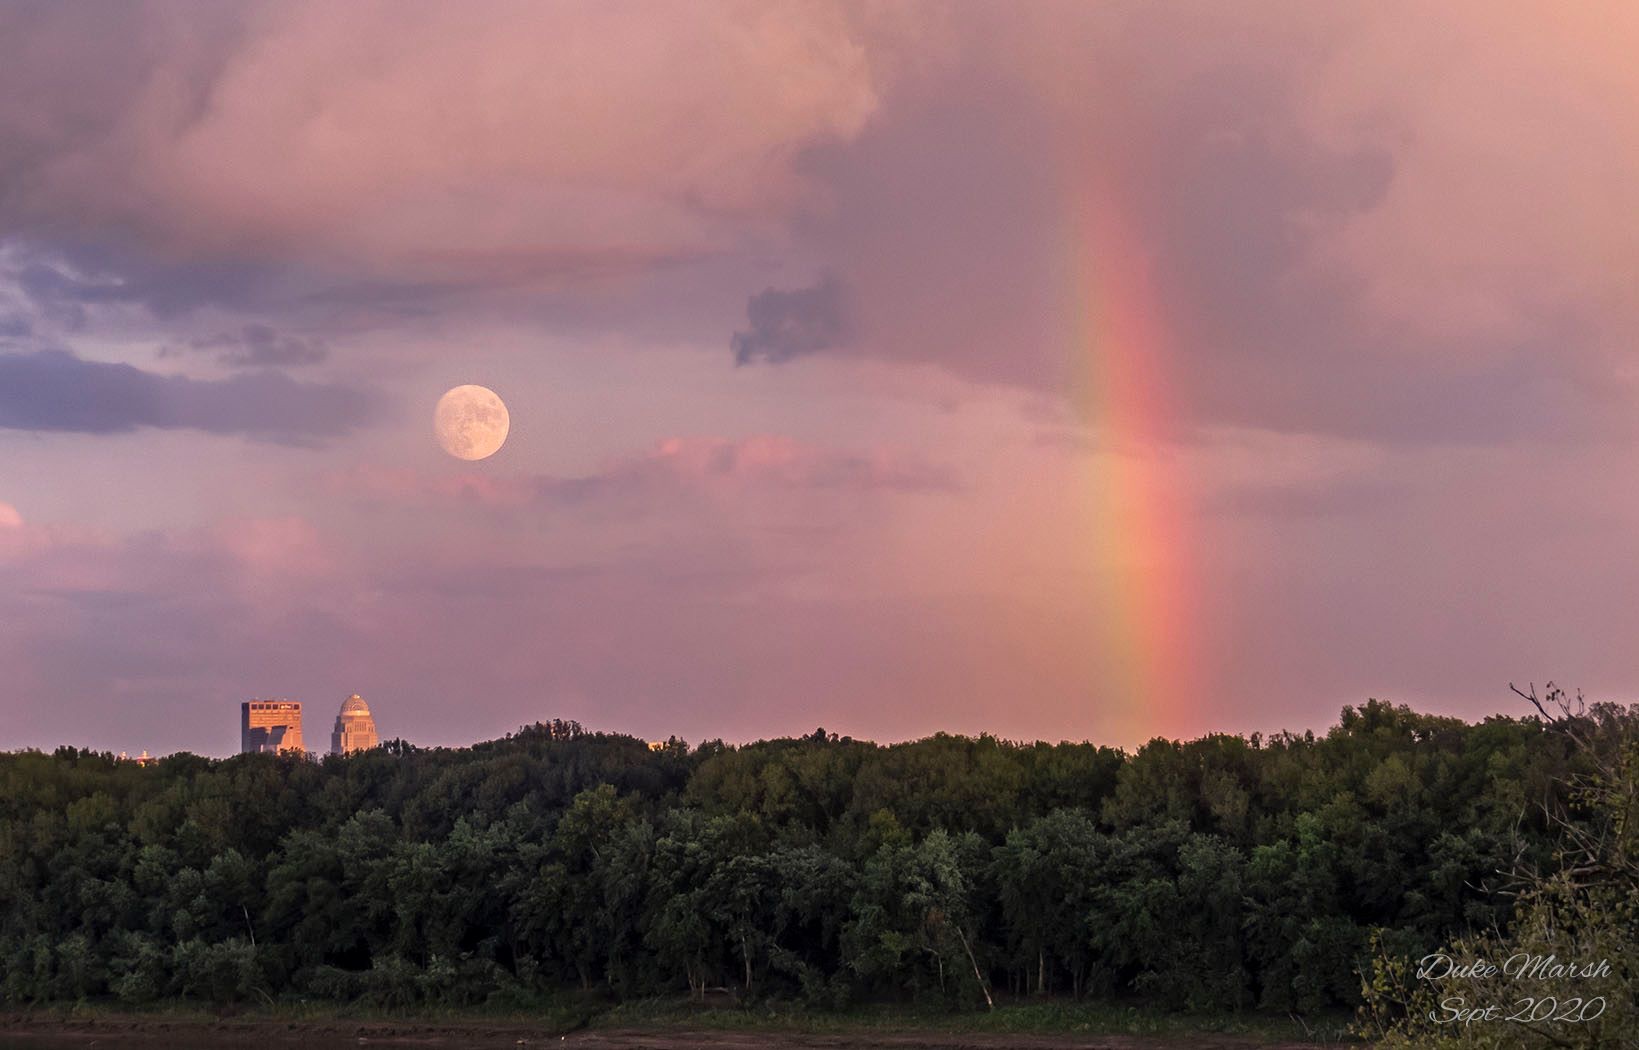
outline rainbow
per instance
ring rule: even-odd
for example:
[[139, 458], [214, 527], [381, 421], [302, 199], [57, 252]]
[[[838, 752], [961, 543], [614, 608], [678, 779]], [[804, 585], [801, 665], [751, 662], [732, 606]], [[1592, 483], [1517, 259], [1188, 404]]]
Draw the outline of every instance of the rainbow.
[[1067, 194], [1071, 336], [1071, 385], [1076, 403], [1098, 436], [1081, 510], [1087, 517], [1088, 565], [1097, 581], [1097, 636], [1091, 649], [1098, 696], [1113, 717], [1103, 725], [1122, 743], [1185, 734], [1201, 702], [1191, 623], [1189, 520], [1179, 465], [1169, 451], [1168, 426], [1178, 419], [1165, 376], [1169, 335], [1152, 286], [1150, 255], [1117, 204], [1120, 195], [1096, 186]]

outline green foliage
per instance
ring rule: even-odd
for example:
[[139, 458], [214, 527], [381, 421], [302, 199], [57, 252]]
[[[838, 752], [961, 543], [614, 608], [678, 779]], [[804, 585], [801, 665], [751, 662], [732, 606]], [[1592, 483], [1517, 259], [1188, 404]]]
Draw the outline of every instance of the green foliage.
[[[1563, 830], [1532, 806], [1594, 769], [1574, 745], [1534, 717], [1465, 724], [1375, 702], [1347, 710], [1329, 734], [1152, 742], [1133, 755], [1085, 744], [1026, 744], [945, 735], [887, 747], [826, 734], [736, 746], [647, 745], [557, 721], [467, 749], [418, 749], [402, 743], [317, 763], [255, 754], [219, 761], [179, 754], [145, 768], [73, 749], [0, 755], [0, 1002], [11, 1004], [107, 999], [134, 1005], [176, 998], [228, 1004], [299, 998], [391, 1009], [527, 1004], [567, 991], [626, 1001], [677, 994], [839, 1009], [884, 998], [940, 1010], [980, 1010], [999, 997], [1070, 996], [1220, 1013], [1257, 1005], [1309, 1014], [1360, 1003], [1360, 971], [1374, 952], [1404, 955], [1511, 922], [1511, 903], [1494, 876], [1516, 859], [1547, 865]], [[1585, 895], [1553, 903], [1557, 931], [1573, 920], [1601, 930], [1612, 901]], [[1607, 715], [1601, 733], [1631, 732], [1634, 714]], [[1550, 927], [1528, 908], [1521, 930]]]
[[[1576, 746], [1591, 768], [1571, 778], [1570, 812], [1556, 814], [1562, 830], [1553, 864], [1545, 871], [1526, 870], [1519, 881], [1517, 915], [1509, 930], [1479, 928], [1433, 951], [1381, 933], [1374, 937], [1372, 966], [1363, 979], [1359, 1031], [1387, 1050], [1428, 1047], [1438, 1050], [1505, 1050], [1558, 1047], [1580, 1050], [1639, 1045], [1639, 757], [1639, 739], [1631, 712], [1604, 706], [1585, 716], [1550, 685], [1549, 699], [1563, 713], [1553, 728]], [[1554, 973], [1555, 963], [1581, 968], [1568, 974]]]

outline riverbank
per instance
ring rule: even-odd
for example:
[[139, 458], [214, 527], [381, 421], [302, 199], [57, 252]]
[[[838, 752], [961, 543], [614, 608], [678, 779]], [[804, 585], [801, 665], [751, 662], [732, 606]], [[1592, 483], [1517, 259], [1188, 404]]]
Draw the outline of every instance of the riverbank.
[[[1291, 1020], [1236, 1015], [1191, 1017], [1077, 1004], [1017, 1004], [981, 1014], [927, 1014], [904, 1008], [887, 1007], [834, 1014], [764, 1008], [703, 1010], [667, 1001], [649, 1001], [594, 1012], [570, 1003], [518, 1014], [400, 1014], [325, 1012], [303, 1007], [276, 1007], [226, 1016], [184, 1007], [131, 1014], [93, 1006], [0, 1014], [0, 1046], [99, 1047], [332, 1046], [359, 1045], [481, 1048], [555, 1046], [594, 1050], [769, 1050], [1005, 1050], [1311, 1050], [1316, 1044]], [[1335, 1046], [1341, 1022], [1330, 1022], [1319, 1035]]]

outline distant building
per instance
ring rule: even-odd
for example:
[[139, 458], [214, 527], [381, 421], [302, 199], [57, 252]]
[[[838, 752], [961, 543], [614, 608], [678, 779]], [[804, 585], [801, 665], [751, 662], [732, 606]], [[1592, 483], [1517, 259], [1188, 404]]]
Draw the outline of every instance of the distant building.
[[241, 753], [305, 753], [302, 735], [301, 703], [281, 700], [271, 701], [253, 700], [241, 704]]
[[371, 712], [365, 701], [357, 694], [352, 694], [343, 704], [336, 720], [332, 736], [331, 751], [332, 755], [344, 755], [376, 747], [379, 743], [378, 731]]
[[132, 757], [125, 752], [121, 752], [118, 757], [120, 761], [125, 761], [134, 762], [140, 766], [146, 766], [157, 761], [157, 758], [150, 756], [145, 749], [139, 756]]

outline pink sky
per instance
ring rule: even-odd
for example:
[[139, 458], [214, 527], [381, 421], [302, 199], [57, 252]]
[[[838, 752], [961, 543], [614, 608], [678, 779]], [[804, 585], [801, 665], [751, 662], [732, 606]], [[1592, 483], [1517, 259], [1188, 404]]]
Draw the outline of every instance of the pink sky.
[[[1506, 683], [1551, 678], [1609, 700], [1639, 692], [1631, 597], [1639, 591], [1639, 367], [1639, 14], [1627, 4], [1025, 4], [277, 3], [9, 4], [0, 24], [0, 746], [230, 753], [243, 698], [299, 698], [322, 724], [351, 692], [366, 695], [387, 736], [458, 745], [554, 716], [649, 737], [748, 739], [825, 729], [886, 740], [952, 731], [1135, 744], [1151, 735], [1321, 727], [1369, 696], [1474, 718], [1515, 709]], [[461, 382], [491, 386], [508, 402], [514, 431], [500, 454], [475, 464], [444, 456], [429, 430], [436, 397]]]

